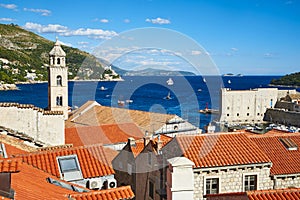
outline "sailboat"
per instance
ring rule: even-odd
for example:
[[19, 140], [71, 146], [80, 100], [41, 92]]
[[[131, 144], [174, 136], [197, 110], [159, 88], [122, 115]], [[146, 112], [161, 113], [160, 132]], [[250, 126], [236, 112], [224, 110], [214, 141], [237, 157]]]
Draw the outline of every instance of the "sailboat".
[[206, 83], [206, 79], [204, 78], [203, 77], [203, 82]]
[[228, 80], [228, 84], [231, 84], [231, 80]]
[[166, 81], [167, 85], [169, 85], [170, 86], [174, 84], [174, 81], [170, 78]]
[[169, 91], [167, 96], [165, 97], [163, 98], [167, 100], [168, 100], [172, 99], [170, 95], [170, 91]]

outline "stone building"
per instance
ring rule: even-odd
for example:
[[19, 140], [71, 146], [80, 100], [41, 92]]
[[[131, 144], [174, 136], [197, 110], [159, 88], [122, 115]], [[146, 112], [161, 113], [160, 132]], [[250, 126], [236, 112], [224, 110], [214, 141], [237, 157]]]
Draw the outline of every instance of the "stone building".
[[276, 88], [259, 88], [251, 90], [231, 90], [227, 88], [222, 88], [220, 96], [220, 122], [224, 123], [235, 124], [240, 123], [238, 124], [257, 123], [263, 122], [264, 114], [268, 108], [273, 108], [279, 98], [287, 94], [287, 92], [294, 93], [297, 91], [293, 90], [279, 90]]
[[142, 141], [129, 140], [128, 144], [113, 161], [113, 166], [116, 172], [116, 177], [120, 184], [130, 184], [135, 192], [136, 200], [149, 199], [154, 200], [166, 199], [170, 200], [185, 199], [192, 199], [196, 200], [207, 199], [249, 199], [253, 196], [261, 194], [260, 190], [276, 195], [281, 192], [280, 190], [286, 188], [300, 188], [300, 165], [299, 161], [300, 151], [298, 147], [300, 144], [300, 135], [297, 133], [285, 133], [281, 131], [273, 130], [264, 135], [251, 134], [244, 131], [233, 133], [219, 133], [200, 135], [182, 135], [166, 140], [166, 138], [156, 138], [147, 143], [147, 137]]
[[280, 100], [276, 103], [274, 108], [268, 108], [265, 114], [264, 119], [266, 121], [268, 121], [272, 123], [277, 123], [285, 125], [292, 126], [300, 127], [300, 93], [292, 93], [288, 92], [284, 97], [280, 98]]
[[16, 136], [20, 137], [20, 135], [28, 141], [35, 143], [37, 143], [42, 146], [57, 145], [61, 145], [65, 144], [64, 129], [65, 125], [64, 120], [68, 118], [68, 83], [66, 62], [65, 58], [66, 54], [61, 47], [59, 41], [57, 41], [49, 54], [50, 60], [50, 65], [48, 68], [48, 109], [38, 108], [30, 104], [8, 103], [0, 103], [0, 112], [2, 113], [0, 116], [0, 126], [10, 129], [17, 133]]
[[48, 109], [52, 111], [62, 111], [64, 116], [65, 121], [68, 117], [68, 68], [66, 65], [66, 54], [63, 50], [60, 45], [60, 43], [57, 39], [56, 42], [54, 46], [50, 52], [49, 53], [50, 60], [50, 64], [48, 67]]
[[65, 122], [66, 128], [76, 127], [91, 126], [99, 126], [113, 124], [121, 124], [128, 123], [135, 124], [140, 130], [144, 134], [155, 134], [153, 135], [162, 134], [167, 135], [173, 137], [176, 135], [185, 134], [200, 134], [202, 130], [187, 121], [176, 115], [170, 114], [165, 114], [150, 112], [135, 110], [131, 110], [123, 108], [110, 107], [101, 105], [95, 101], [88, 101], [83, 105], [79, 108], [71, 113], [69, 119]]

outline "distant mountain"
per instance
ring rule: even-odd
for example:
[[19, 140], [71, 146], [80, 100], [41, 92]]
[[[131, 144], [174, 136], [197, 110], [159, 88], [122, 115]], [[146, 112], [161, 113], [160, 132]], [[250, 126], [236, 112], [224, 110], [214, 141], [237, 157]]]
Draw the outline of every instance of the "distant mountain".
[[278, 79], [273, 79], [271, 82], [271, 84], [276, 85], [294, 86], [300, 86], [300, 72], [296, 72], [298, 73], [294, 73], [286, 75]]
[[[53, 47], [54, 43], [32, 32], [26, 30], [14, 24], [6, 25], [0, 23], [0, 81], [7, 83], [13, 83], [19, 81], [27, 81], [31, 79], [44, 81], [47, 80], [47, 66], [49, 62], [48, 54]], [[62, 47], [67, 54], [66, 58], [69, 71], [69, 79], [101, 79], [105, 74], [104, 65], [94, 56], [78, 49], [62, 45]], [[111, 74], [111, 72], [106, 72], [106, 78], [107, 74]], [[119, 75], [113, 75], [117, 77]]]
[[141, 70], [135, 70], [129, 71], [120, 69], [115, 67], [114, 69], [118, 74], [118, 72], [124, 76], [195, 76], [195, 74], [191, 72], [183, 71], [174, 71], [164, 70], [158, 69], [148, 68]]

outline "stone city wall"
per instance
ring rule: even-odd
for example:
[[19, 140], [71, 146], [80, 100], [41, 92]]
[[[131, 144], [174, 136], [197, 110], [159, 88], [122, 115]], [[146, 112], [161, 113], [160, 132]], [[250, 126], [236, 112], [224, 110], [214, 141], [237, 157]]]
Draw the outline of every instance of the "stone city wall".
[[283, 111], [285, 110], [275, 109], [267, 109], [266, 113], [265, 114], [264, 120], [267, 121], [286, 125], [290, 125], [300, 127], [300, 114], [299, 112]]
[[36, 141], [39, 141], [48, 145], [62, 145], [65, 143], [64, 132], [64, 122], [63, 113], [61, 112], [46, 111], [40, 108], [35, 107], [32, 105], [27, 104], [9, 103], [0, 103], [0, 126], [11, 129], [15, 131], [20, 132], [31, 137]]

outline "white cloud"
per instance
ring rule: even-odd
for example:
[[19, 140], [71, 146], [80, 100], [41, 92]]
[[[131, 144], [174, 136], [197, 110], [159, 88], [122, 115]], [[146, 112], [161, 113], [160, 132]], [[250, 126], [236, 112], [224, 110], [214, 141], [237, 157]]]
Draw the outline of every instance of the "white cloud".
[[108, 23], [110, 21], [107, 19], [100, 19], [100, 22], [103, 23]]
[[119, 35], [114, 31], [104, 30], [100, 29], [80, 28], [76, 30], [70, 30], [68, 27], [57, 24], [53, 24], [43, 25], [35, 23], [29, 22], [27, 22], [24, 27], [26, 29], [40, 33], [57, 33], [62, 36], [86, 36], [90, 37], [94, 39], [109, 39], [117, 35]]
[[81, 41], [76, 43], [80, 45], [85, 45], [89, 44], [89, 42]]
[[130, 20], [128, 19], [124, 19], [124, 23], [130, 23]]
[[271, 53], [265, 53], [264, 56], [266, 58], [273, 58], [275, 56]]
[[0, 18], [0, 21], [6, 22], [10, 22], [15, 21], [14, 19], [10, 18]]
[[234, 51], [238, 51], [238, 49], [234, 47], [232, 47], [231, 50]]
[[110, 31], [99, 29], [94, 29], [86, 28], [88, 29], [80, 28], [76, 30], [70, 30], [62, 33], [59, 35], [68, 36], [87, 36], [91, 37], [95, 39], [110, 39], [110, 38], [115, 36], [118, 34], [114, 31]]
[[13, 4], [0, 4], [0, 8], [1, 7], [8, 9], [14, 10], [17, 11], [17, 5]]
[[42, 16], [49, 16], [51, 13], [51, 11], [46, 9], [38, 9], [28, 8], [24, 8], [24, 11], [27, 11], [37, 13], [41, 13]]
[[64, 26], [57, 24], [53, 24], [43, 25], [35, 23], [29, 22], [27, 22], [24, 27], [26, 29], [38, 32], [39, 33], [63, 33], [67, 32], [68, 28], [65, 26]]
[[144, 21], [154, 24], [169, 24], [172, 22], [170, 20], [166, 19], [164, 19], [159, 17], [155, 19], [150, 19], [148, 18]]
[[194, 50], [190, 53], [193, 55], [198, 55], [202, 54], [202, 52], [197, 50]]

